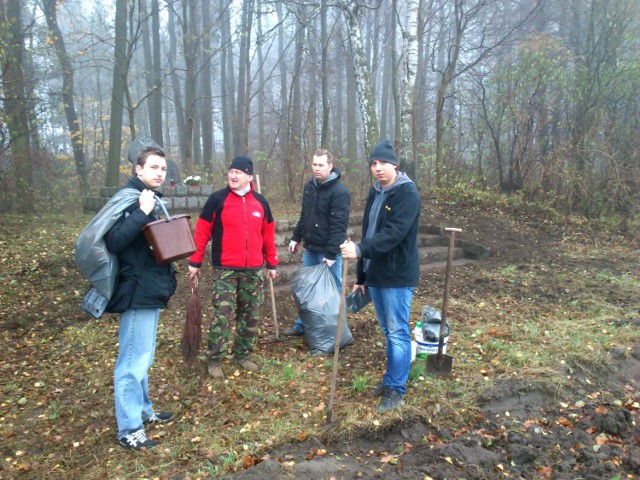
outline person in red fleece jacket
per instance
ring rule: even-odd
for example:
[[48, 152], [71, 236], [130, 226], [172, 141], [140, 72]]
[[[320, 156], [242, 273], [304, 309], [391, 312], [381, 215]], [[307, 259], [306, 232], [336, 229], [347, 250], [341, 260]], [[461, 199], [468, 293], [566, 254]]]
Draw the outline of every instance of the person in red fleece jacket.
[[232, 349], [235, 362], [245, 370], [258, 371], [259, 366], [248, 358], [259, 332], [258, 325], [259, 308], [263, 298], [262, 288], [266, 276], [275, 280], [278, 260], [275, 242], [275, 223], [267, 199], [255, 191], [253, 184], [253, 162], [248, 156], [236, 156], [229, 165], [227, 187], [212, 193], [207, 200], [197, 220], [194, 235], [196, 251], [189, 259], [189, 277], [192, 285], [197, 285], [199, 272], [203, 261], [207, 245], [211, 242], [211, 258], [214, 271], [213, 303], [214, 313], [209, 332], [207, 354], [209, 375], [216, 379], [225, 379], [220, 360], [226, 355], [231, 336], [231, 320], [234, 309], [236, 313], [236, 326]]

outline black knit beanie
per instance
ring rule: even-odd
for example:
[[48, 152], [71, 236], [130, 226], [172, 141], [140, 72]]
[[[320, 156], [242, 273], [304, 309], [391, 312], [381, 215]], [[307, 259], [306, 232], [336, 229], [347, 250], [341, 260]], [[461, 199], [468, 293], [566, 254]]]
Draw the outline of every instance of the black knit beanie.
[[379, 160], [387, 162], [393, 164], [397, 166], [399, 163], [395, 154], [394, 148], [389, 140], [386, 139], [381, 141], [374, 147], [369, 156], [369, 161], [370, 163], [375, 160]]
[[249, 175], [253, 175], [253, 161], [249, 157], [245, 156], [237, 156], [233, 158], [228, 170], [235, 169], [239, 170]]

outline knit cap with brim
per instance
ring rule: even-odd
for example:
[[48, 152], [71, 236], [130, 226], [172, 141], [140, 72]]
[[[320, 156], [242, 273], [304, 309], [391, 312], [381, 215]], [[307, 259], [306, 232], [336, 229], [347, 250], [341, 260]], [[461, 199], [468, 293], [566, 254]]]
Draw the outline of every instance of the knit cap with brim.
[[236, 169], [241, 171], [249, 175], [253, 175], [253, 161], [249, 157], [245, 156], [237, 156], [233, 158], [228, 170]]
[[395, 153], [392, 143], [386, 139], [381, 141], [374, 147], [369, 156], [369, 163], [375, 160], [379, 160], [393, 164], [397, 166], [399, 163]]

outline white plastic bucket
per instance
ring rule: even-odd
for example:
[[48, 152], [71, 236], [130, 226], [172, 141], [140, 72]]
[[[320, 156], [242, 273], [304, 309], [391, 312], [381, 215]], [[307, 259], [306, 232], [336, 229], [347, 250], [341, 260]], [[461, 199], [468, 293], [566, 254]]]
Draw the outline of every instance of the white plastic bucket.
[[[439, 342], [432, 343], [425, 341], [416, 341], [416, 355], [425, 354], [435, 354], [438, 352]], [[448, 340], [449, 336], [444, 337], [442, 354], [446, 353]]]

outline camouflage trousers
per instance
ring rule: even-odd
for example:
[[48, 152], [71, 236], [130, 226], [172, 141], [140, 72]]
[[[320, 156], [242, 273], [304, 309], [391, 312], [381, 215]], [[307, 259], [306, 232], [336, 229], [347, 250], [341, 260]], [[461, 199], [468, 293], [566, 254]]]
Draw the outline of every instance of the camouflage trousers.
[[259, 333], [258, 323], [260, 306], [263, 299], [263, 286], [265, 274], [263, 270], [232, 270], [216, 269], [214, 277], [213, 298], [214, 313], [209, 332], [207, 354], [209, 358], [219, 359], [225, 356], [232, 333], [231, 319], [235, 309], [235, 334], [232, 349], [235, 358], [240, 359], [246, 358], [251, 351], [256, 338]]

